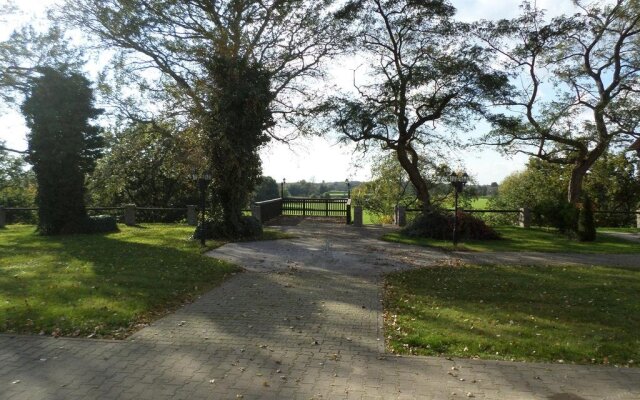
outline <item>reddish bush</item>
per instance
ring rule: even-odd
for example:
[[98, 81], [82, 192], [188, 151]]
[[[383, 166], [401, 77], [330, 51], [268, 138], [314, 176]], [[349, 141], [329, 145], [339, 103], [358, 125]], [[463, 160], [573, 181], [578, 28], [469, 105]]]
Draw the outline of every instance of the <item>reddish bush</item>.
[[[431, 211], [431, 212], [417, 216], [407, 227], [403, 229], [402, 233], [411, 237], [422, 237], [443, 240], [452, 240], [453, 236], [453, 230], [454, 218], [453, 214], [446, 214], [440, 211]], [[470, 214], [459, 212], [457, 230], [459, 239], [486, 240], [493, 240], [500, 239], [499, 234], [480, 219], [475, 217]]]

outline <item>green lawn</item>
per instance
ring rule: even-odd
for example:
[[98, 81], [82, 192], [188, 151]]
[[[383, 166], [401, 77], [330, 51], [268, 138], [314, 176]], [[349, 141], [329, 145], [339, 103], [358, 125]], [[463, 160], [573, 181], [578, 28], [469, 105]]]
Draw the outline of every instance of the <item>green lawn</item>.
[[384, 298], [385, 312], [385, 333], [388, 347], [394, 353], [450, 356], [523, 361], [543, 361], [586, 364], [610, 364], [636, 366], [640, 359], [640, 271], [598, 267], [566, 267], [463, 266], [459, 267], [438, 267], [408, 271], [387, 276]]
[[[598, 234], [596, 242], [580, 242], [576, 240], [572, 240], [563, 235], [543, 229], [525, 229], [517, 227], [497, 227], [496, 229], [504, 239], [480, 241], [474, 240], [464, 241], [459, 244], [456, 250], [476, 251], [481, 252], [509, 251], [556, 252], [579, 253], [605, 253], [609, 254], [622, 253], [640, 253], [640, 244], [626, 240]], [[450, 241], [445, 241], [421, 238], [413, 238], [407, 237], [398, 232], [385, 235], [382, 240], [407, 244], [442, 248], [449, 251], [454, 249]]]
[[[88, 336], [122, 338], [143, 324], [165, 314], [220, 283], [229, 275], [239, 271], [238, 267], [202, 255], [198, 242], [188, 239], [194, 228], [184, 225], [146, 224], [139, 227], [120, 226], [121, 232], [101, 235], [76, 235], [53, 237], [43, 237], [35, 234], [33, 226], [12, 225], [0, 231], [0, 332], [39, 333], [69, 336]], [[207, 246], [214, 247], [221, 244], [211, 241]]]

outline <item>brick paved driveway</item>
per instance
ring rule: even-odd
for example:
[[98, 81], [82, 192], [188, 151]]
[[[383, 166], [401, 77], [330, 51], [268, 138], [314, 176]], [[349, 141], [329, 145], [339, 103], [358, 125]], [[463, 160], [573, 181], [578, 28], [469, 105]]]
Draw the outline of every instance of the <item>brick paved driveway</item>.
[[124, 342], [0, 335], [0, 399], [161, 399], [165, 398], [188, 399], [443, 399], [470, 398], [503, 399], [640, 399], [640, 370], [553, 364], [516, 363], [425, 357], [397, 357], [384, 354], [379, 283], [380, 273], [392, 270], [442, 262], [450, 258], [439, 252], [379, 242], [380, 228], [359, 229], [345, 226], [302, 226], [289, 228], [299, 237], [284, 241], [241, 243], [224, 246], [209, 255], [237, 262], [247, 269], [194, 303], [140, 331]]

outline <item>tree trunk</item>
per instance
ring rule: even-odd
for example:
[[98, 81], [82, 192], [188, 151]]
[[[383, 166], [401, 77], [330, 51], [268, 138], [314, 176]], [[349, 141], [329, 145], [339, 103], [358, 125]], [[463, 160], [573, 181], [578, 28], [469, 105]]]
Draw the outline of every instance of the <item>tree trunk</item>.
[[582, 186], [584, 179], [584, 177], [589, 167], [583, 160], [573, 167], [571, 171], [571, 175], [568, 187], [567, 199], [570, 204], [575, 206], [578, 202], [582, 193]]
[[415, 188], [417, 197], [422, 203], [423, 212], [429, 211], [431, 208], [430, 196], [427, 183], [420, 173], [417, 163], [417, 160], [411, 160], [406, 148], [400, 144], [396, 151], [397, 157], [400, 164], [407, 173], [411, 182]]

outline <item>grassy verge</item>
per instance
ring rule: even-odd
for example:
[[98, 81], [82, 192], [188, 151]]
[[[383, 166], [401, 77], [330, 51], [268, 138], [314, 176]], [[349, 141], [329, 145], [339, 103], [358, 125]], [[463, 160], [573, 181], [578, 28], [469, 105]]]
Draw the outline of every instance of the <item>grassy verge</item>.
[[[173, 310], [223, 281], [228, 275], [239, 271], [238, 267], [202, 255], [198, 242], [189, 239], [194, 227], [175, 225], [148, 224], [137, 227], [120, 226], [121, 232], [102, 235], [75, 235], [55, 237], [43, 237], [35, 234], [33, 226], [10, 226], [0, 232], [0, 331], [5, 332], [121, 338], [146, 323]], [[223, 243], [209, 241], [206, 248], [217, 247]]]
[[422, 238], [413, 238], [405, 236], [398, 232], [391, 233], [384, 236], [383, 240], [407, 244], [441, 248], [447, 250], [456, 250], [485, 252], [510, 251], [553, 252], [580, 253], [604, 253], [608, 254], [625, 253], [640, 253], [640, 244], [619, 238], [598, 234], [596, 242], [580, 242], [576, 240], [572, 240], [563, 235], [542, 229], [526, 229], [515, 227], [500, 227], [495, 228], [504, 239], [483, 241], [471, 240], [462, 242], [454, 249], [450, 241], [445, 241]]
[[388, 346], [392, 352], [408, 354], [456, 356], [490, 359], [636, 366], [640, 359], [640, 271], [595, 267], [557, 267], [466, 266], [422, 269], [388, 275], [385, 288], [385, 328]]

